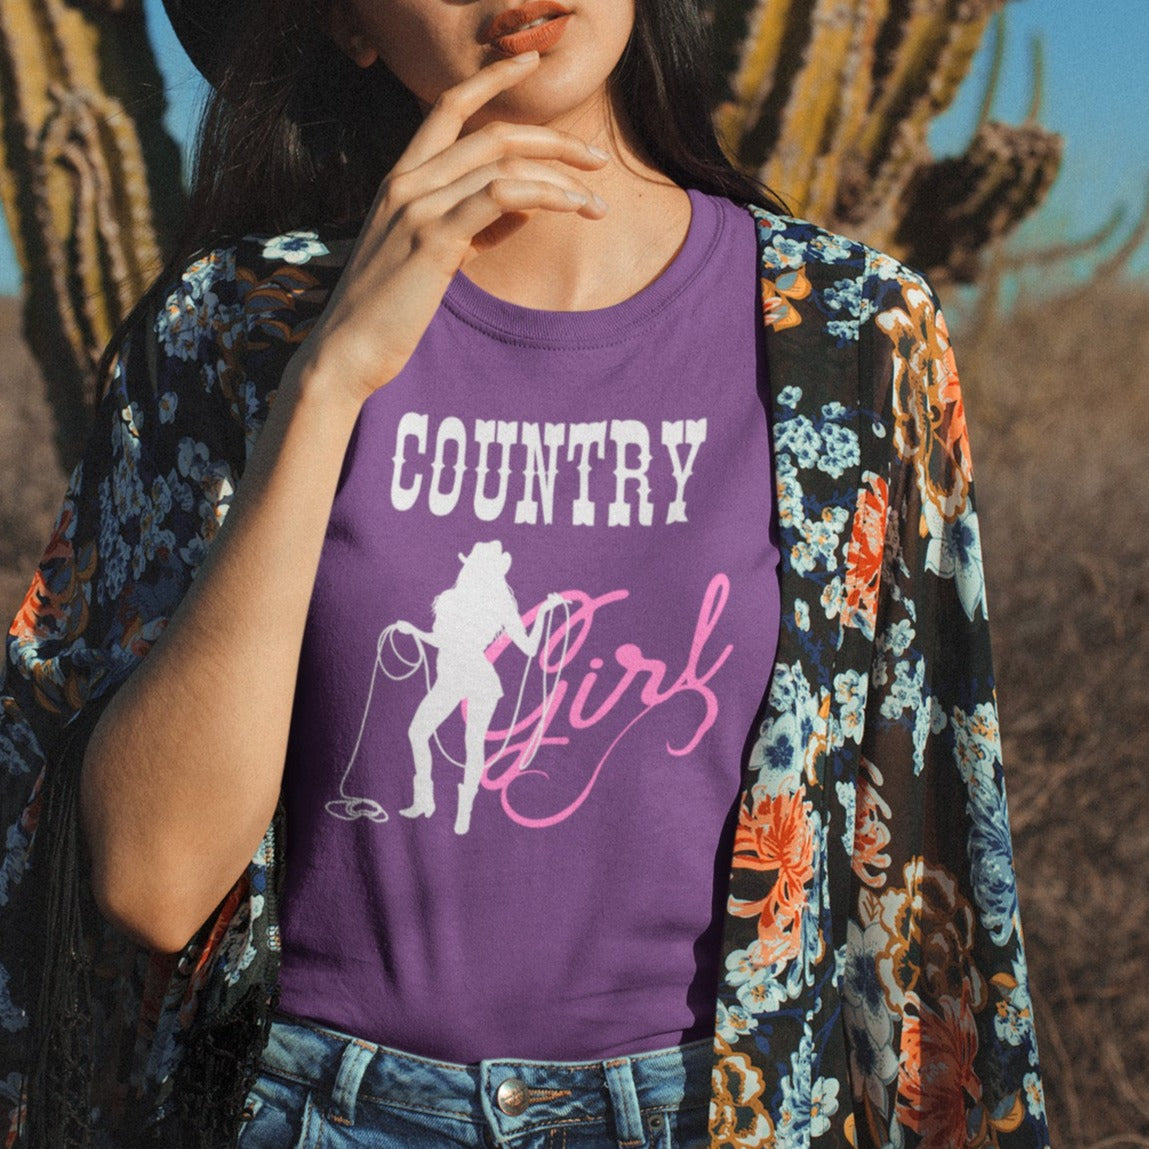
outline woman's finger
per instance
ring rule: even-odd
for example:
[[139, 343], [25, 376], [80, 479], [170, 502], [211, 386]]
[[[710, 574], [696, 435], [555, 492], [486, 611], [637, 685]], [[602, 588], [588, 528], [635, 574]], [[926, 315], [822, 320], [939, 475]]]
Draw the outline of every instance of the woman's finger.
[[398, 174], [419, 166], [457, 140], [466, 122], [496, 95], [526, 78], [538, 66], [539, 56], [537, 52], [528, 52], [487, 66], [442, 93], [394, 167], [393, 174]]
[[466, 174], [492, 164], [517, 159], [550, 160], [582, 170], [597, 170], [610, 160], [608, 154], [593, 147], [574, 134], [543, 126], [496, 122], [488, 125], [450, 145], [419, 166], [392, 173], [388, 180], [390, 200], [394, 203], [406, 203], [430, 189], [444, 186]]
[[480, 189], [464, 197], [441, 216], [441, 225], [446, 233], [455, 235], [457, 241], [473, 244], [475, 238], [505, 216], [537, 210], [544, 210], [567, 213], [597, 211], [582, 193], [565, 189], [548, 180], [520, 180], [499, 178], [492, 180]]
[[493, 181], [502, 180], [521, 182], [550, 183], [581, 198], [587, 206], [587, 214], [597, 216], [605, 213], [606, 205], [594, 191], [576, 176], [539, 160], [511, 156], [499, 159], [474, 169], [466, 169], [449, 184], [436, 187], [407, 204], [405, 212], [409, 219], [431, 220], [444, 215], [460, 200], [481, 190]]

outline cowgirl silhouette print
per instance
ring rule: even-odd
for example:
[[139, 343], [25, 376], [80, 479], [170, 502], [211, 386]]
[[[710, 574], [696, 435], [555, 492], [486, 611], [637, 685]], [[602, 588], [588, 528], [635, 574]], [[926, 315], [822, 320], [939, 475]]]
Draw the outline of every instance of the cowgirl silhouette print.
[[[498, 540], [475, 543], [469, 554], [457, 556], [462, 565], [454, 585], [436, 596], [432, 603], [433, 624], [429, 633], [402, 619], [383, 631], [377, 645], [375, 668], [359, 734], [341, 784], [341, 799], [327, 803], [328, 812], [347, 821], [364, 816], [378, 822], [387, 821], [387, 814], [374, 799], [347, 796], [344, 788], [358, 752], [379, 668], [393, 681], [408, 678], [422, 666], [428, 691], [413, 716], [408, 733], [414, 761], [413, 801], [399, 813], [408, 818], [430, 817], [436, 811], [432, 774], [432, 743], [440, 727], [465, 700], [465, 754], [462, 781], [459, 785], [455, 832], [461, 835], [469, 831], [473, 804], [479, 788], [486, 759], [484, 746], [496, 707], [504, 692], [497, 671], [485, 654], [489, 646], [503, 633], [531, 662], [537, 653], [551, 613], [566, 602], [561, 594], [551, 593], [536, 613], [529, 634], [522, 621], [517, 603], [506, 576], [513, 559]], [[420, 650], [416, 661], [407, 660], [395, 647], [394, 634], [414, 637]], [[383, 664], [384, 649], [388, 647], [406, 668], [396, 675]], [[436, 648], [434, 682], [425, 648]]]

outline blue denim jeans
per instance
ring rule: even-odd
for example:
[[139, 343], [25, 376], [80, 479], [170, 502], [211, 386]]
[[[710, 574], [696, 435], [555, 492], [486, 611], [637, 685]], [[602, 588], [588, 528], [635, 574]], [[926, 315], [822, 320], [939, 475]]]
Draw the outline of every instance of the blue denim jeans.
[[591, 1062], [550, 1062], [498, 1059], [463, 1065], [414, 1056], [293, 1019], [281, 1018], [274, 1021], [259, 1077], [248, 1098], [238, 1149], [525, 1149], [697, 1149], [710, 1145], [707, 1131], [712, 1053], [709, 1038], [674, 1048]]

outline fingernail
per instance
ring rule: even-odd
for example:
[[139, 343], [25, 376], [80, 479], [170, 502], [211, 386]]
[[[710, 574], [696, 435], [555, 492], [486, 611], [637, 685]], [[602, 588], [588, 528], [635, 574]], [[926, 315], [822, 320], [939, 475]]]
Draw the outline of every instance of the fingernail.
[[511, 59], [513, 63], [520, 64], [532, 63], [539, 58], [539, 53], [536, 49], [514, 55]]
[[569, 200], [578, 205], [581, 206], [585, 205], [588, 201], [587, 196], [572, 190], [564, 189], [565, 193]]
[[593, 197], [594, 206], [600, 210], [607, 211], [608, 206], [605, 200], [596, 193]]
[[606, 160], [610, 158], [609, 153], [604, 150], [593, 145], [588, 145], [588, 150], [592, 155], [601, 160]]

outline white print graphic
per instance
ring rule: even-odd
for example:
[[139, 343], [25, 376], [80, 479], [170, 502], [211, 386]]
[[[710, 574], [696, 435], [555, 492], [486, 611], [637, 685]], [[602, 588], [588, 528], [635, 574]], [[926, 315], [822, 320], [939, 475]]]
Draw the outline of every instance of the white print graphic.
[[[430, 817], [435, 810], [432, 770], [432, 739], [446, 758], [464, 770], [458, 793], [455, 833], [467, 834], [486, 759], [486, 740], [495, 709], [504, 692], [497, 671], [485, 652], [502, 635], [527, 657], [511, 727], [516, 725], [530, 668], [556, 609], [567, 605], [560, 594], [550, 594], [536, 613], [528, 634], [506, 576], [512, 562], [498, 540], [475, 543], [469, 555], [458, 555], [462, 566], [454, 585], [437, 596], [432, 603], [433, 625], [429, 633], [402, 619], [384, 631], [377, 642], [375, 667], [359, 735], [341, 784], [341, 799], [327, 803], [328, 812], [346, 821], [365, 816], [374, 821], [387, 821], [387, 814], [374, 799], [349, 797], [344, 788], [357, 756], [379, 668], [395, 682], [411, 676], [422, 666], [428, 693], [415, 712], [408, 733], [414, 760], [414, 802], [399, 812], [407, 818]], [[446, 753], [438, 739], [438, 729], [461, 705], [465, 723], [465, 760], [461, 764]], [[396, 633], [414, 638], [419, 649], [416, 660], [405, 659], [394, 643]], [[406, 670], [393, 675], [383, 663], [384, 649], [389, 646]], [[431, 684], [427, 646], [437, 649], [435, 679]], [[544, 672], [543, 712], [549, 709]], [[528, 755], [520, 767], [525, 769], [533, 755]]]
[[[408, 730], [415, 762], [415, 800], [402, 813], [410, 817], [430, 816], [434, 809], [431, 781], [431, 739], [445, 758], [464, 770], [455, 830], [465, 834], [478, 788], [498, 792], [503, 812], [518, 826], [540, 830], [567, 821], [584, 803], [624, 739], [640, 722], [667, 706], [679, 712], [680, 729], [692, 730], [675, 745], [664, 743], [667, 755], [680, 758], [691, 755], [718, 718], [719, 700], [709, 684], [734, 650], [731, 644], [706, 652], [731, 594], [729, 576], [718, 572], [708, 581], [679, 674], [632, 642], [618, 644], [611, 667], [601, 657], [591, 657], [582, 671], [577, 664], [601, 617], [612, 615], [630, 596], [625, 588], [594, 595], [575, 589], [552, 595], [520, 616], [506, 577], [511, 561], [498, 542], [475, 543], [454, 587], [434, 599], [434, 624], [429, 634], [401, 621], [379, 635], [375, 665], [358, 739], [341, 782], [340, 800], [327, 803], [328, 813], [347, 820], [363, 817], [386, 822], [387, 814], [374, 799], [348, 796], [346, 785], [358, 753], [379, 669], [394, 682], [410, 678], [421, 668], [427, 692]], [[503, 693], [498, 674], [501, 659], [513, 647], [527, 656], [514, 709], [504, 729], [491, 729], [495, 706]], [[466, 761], [451, 759], [438, 740], [438, 729], [465, 697]], [[540, 795], [545, 807], [551, 776], [535, 762], [543, 754], [561, 760], [565, 796], [549, 804], [551, 812], [540, 812]], [[529, 712], [523, 706], [528, 678], [542, 677], [542, 701]], [[602, 727], [593, 754], [577, 752], [584, 734]], [[395, 643], [396, 635], [410, 636], [418, 646], [415, 658], [406, 657]], [[425, 645], [437, 646], [437, 677], [433, 685]], [[394, 673], [384, 663], [385, 656], [404, 668]]]
[[[539, 423], [474, 419], [470, 432], [458, 416], [445, 416], [435, 429], [433, 445], [429, 414], [406, 412], [397, 423], [390, 496], [394, 509], [407, 512], [423, 502], [433, 515], [443, 517], [469, 509], [483, 523], [513, 516], [513, 523], [549, 525], [561, 520], [575, 526], [595, 526], [600, 509], [590, 496], [590, 478], [596, 462], [609, 463], [613, 477], [613, 498], [605, 507], [607, 526], [651, 526], [657, 519], [649, 475], [655, 463], [669, 470], [675, 489], [674, 497], [659, 511], [658, 520], [666, 524], [687, 522], [686, 488], [707, 433], [707, 419], [662, 421], [658, 441], [667, 454], [654, 454], [654, 431], [637, 418], [581, 423]], [[512, 498], [512, 475], [519, 498]]]

